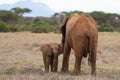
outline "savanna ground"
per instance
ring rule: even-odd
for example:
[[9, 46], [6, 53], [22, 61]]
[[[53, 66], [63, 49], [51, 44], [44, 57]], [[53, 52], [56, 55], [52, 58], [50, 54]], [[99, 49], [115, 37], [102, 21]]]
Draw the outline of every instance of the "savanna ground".
[[57, 34], [51, 33], [47, 34], [41, 33], [21, 32], [16, 32], [14, 33], [0, 33], [0, 80], [120, 80], [120, 33], [115, 33], [117, 32], [111, 33], [99, 33], [98, 53], [97, 58], [97, 76], [95, 77], [90, 75], [91, 71], [90, 66], [88, 66], [87, 61], [87, 59], [83, 59], [82, 66], [82, 70], [81, 74], [77, 76], [73, 75], [71, 75], [72, 70], [73, 70], [75, 58], [74, 57], [74, 53], [72, 50], [69, 63], [70, 64], [69, 67], [70, 73], [65, 74], [61, 73], [60, 74], [60, 70], [62, 62], [62, 54], [59, 58], [59, 72], [57, 73], [49, 72], [51, 73], [44, 73], [44, 68], [43, 61], [41, 53], [41, 51], [39, 51], [41, 44], [46, 43], [55, 42], [60, 43], [61, 41], [61, 34]]

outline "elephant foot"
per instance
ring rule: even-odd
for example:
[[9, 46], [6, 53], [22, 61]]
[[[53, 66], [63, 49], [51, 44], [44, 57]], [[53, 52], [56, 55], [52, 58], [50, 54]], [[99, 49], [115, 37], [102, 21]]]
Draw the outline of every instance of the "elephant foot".
[[67, 75], [71, 73], [68, 71], [60, 71], [61, 76], [62, 75]]
[[52, 72], [57, 72], [57, 70], [53, 70]]
[[48, 73], [50, 71], [47, 69], [45, 69], [45, 73]]
[[61, 68], [61, 72], [68, 72], [68, 69], [65, 68]]
[[64, 69], [62, 68], [60, 72], [60, 73], [64, 74], [68, 74], [70, 72], [66, 69]]
[[72, 75], [80, 75], [82, 73], [79, 71], [74, 71], [73, 70]]
[[74, 74], [72, 75], [77, 75], [81, 74], [81, 69], [77, 69], [75, 68], [72, 73]]
[[63, 70], [61, 70], [61, 73], [69, 73], [69, 71]]
[[92, 72], [91, 75], [96, 76], [96, 73], [94, 72]]

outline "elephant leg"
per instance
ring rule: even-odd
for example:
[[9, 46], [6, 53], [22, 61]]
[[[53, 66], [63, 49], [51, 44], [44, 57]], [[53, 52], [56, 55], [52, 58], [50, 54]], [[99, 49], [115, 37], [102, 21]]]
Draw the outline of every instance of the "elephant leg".
[[53, 72], [53, 58], [51, 58], [51, 72]]
[[97, 45], [94, 41], [92, 48], [91, 55], [91, 74], [96, 76], [96, 59], [97, 49]]
[[50, 56], [47, 56], [46, 59], [46, 72], [49, 72], [49, 68], [50, 62]]
[[63, 56], [62, 68], [62, 72], [67, 72], [68, 71], [69, 63], [69, 59], [71, 48], [68, 44], [65, 44]]
[[91, 73], [92, 75], [96, 75], [96, 54], [94, 50], [93, 53], [91, 55]]
[[53, 66], [54, 67], [53, 70], [55, 72], [57, 72], [58, 64], [58, 55], [54, 55]]
[[42, 53], [44, 65], [46, 71], [46, 56], [43, 54]]
[[[75, 62], [74, 69], [73, 73], [75, 74], [79, 74], [81, 70], [81, 66], [82, 56], [77, 56], [76, 54], [75, 58]], [[79, 54], [80, 54], [80, 53], [79, 52]]]

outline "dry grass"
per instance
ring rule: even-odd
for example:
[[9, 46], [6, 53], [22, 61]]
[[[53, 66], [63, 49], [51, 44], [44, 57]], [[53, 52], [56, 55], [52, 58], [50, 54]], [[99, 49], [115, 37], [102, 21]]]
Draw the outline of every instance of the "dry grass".
[[[71, 75], [71, 73], [66, 74], [56, 73], [51, 73], [53, 72], [48, 73], [44, 73], [44, 69], [42, 57], [41, 53], [39, 50], [40, 45], [44, 43], [46, 43], [55, 42], [60, 43], [61, 39], [61, 35], [59, 34], [55, 34], [51, 33], [47, 34], [38, 34], [27, 32], [17, 32], [15, 33], [0, 33], [0, 80], [119, 80], [120, 78], [120, 53], [119, 55], [120, 49], [120, 33], [99, 33], [98, 56], [97, 54], [97, 76], [95, 77], [91, 76], [90, 73], [90, 68], [87, 64], [87, 59], [83, 59], [82, 66], [82, 72], [79, 76], [75, 76]], [[70, 57], [70, 64], [69, 68], [71, 72], [72, 71], [74, 66], [74, 56], [73, 52], [70, 53], [72, 53]], [[62, 60], [62, 54], [59, 58], [59, 71], [60, 71]]]

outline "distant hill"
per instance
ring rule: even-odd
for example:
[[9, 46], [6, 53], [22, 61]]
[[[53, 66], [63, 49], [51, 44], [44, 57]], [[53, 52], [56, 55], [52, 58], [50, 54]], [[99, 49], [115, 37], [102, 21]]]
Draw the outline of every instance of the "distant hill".
[[48, 17], [52, 15], [53, 13], [54, 15], [54, 11], [51, 9], [45, 4], [41, 3], [37, 3], [27, 0], [25, 1], [20, 1], [14, 4], [6, 4], [0, 5], [0, 10], [10, 10], [10, 9], [15, 7], [28, 8], [32, 10], [32, 12], [30, 13], [26, 13], [22, 16], [30, 16], [34, 17], [39, 16], [43, 16]]

